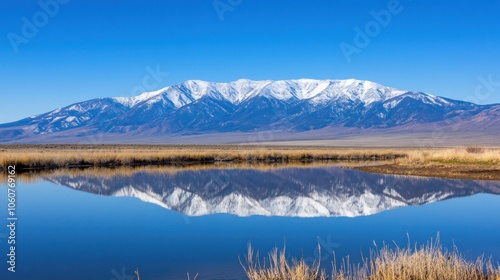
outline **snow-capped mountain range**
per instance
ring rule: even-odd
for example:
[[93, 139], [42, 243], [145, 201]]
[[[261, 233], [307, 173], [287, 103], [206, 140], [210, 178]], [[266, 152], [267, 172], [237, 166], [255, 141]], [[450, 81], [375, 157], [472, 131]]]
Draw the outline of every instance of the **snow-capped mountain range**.
[[147, 172], [143, 171], [128, 175], [116, 175], [104, 177], [79, 175], [47, 176], [46, 180], [78, 190], [100, 195], [132, 197], [192, 216], [225, 213], [241, 216], [259, 215], [268, 216], [310, 217], [327, 216], [345, 216], [350, 217], [370, 215], [399, 207], [424, 204], [446, 199], [481, 193], [500, 194], [500, 186], [499, 182], [453, 180], [434, 178], [422, 178], [364, 173], [360, 171], [335, 167], [323, 167], [321, 168], [287, 168], [262, 171], [254, 169], [223, 169], [189, 170], [172, 173]]
[[442, 123], [447, 124], [461, 122], [470, 123], [475, 127], [482, 125], [497, 128], [500, 120], [500, 105], [481, 105], [444, 98], [420, 92], [402, 90], [381, 85], [373, 82], [352, 79], [344, 80], [319, 80], [307, 79], [272, 81], [255, 81], [242, 79], [229, 83], [220, 83], [192, 80], [158, 90], [131, 97], [100, 98], [78, 103], [43, 114], [34, 116], [11, 123], [0, 125], [0, 141], [9, 142], [88, 136], [97, 134], [120, 135], [125, 134], [136, 138], [159, 135], [181, 135], [232, 132], [245, 132], [275, 130], [298, 132], [320, 129], [328, 127], [371, 128], [389, 128], [393, 127]]
[[259, 96], [284, 101], [293, 100], [308, 100], [313, 104], [320, 104], [332, 100], [345, 98], [346, 100], [359, 101], [368, 104], [379, 101], [383, 101], [402, 94], [405, 92], [393, 88], [387, 87], [368, 81], [361, 81], [352, 79], [346, 80], [317, 80], [307, 79], [274, 81], [270, 80], [256, 81], [241, 79], [236, 81], [228, 83], [214, 83], [197, 80], [190, 80], [178, 85], [165, 88], [157, 91], [147, 92], [135, 97], [119, 97], [114, 99], [129, 108], [144, 102], [151, 105], [160, 101], [164, 102], [176, 108], [179, 108], [199, 100], [205, 97], [228, 102], [234, 105], [240, 104], [246, 101]]

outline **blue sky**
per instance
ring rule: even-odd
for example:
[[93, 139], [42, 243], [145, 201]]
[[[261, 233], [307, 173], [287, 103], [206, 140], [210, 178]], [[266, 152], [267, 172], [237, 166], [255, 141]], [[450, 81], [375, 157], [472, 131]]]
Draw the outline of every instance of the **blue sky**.
[[[52, 0], [30, 1], [5, 0], [0, 3], [0, 28], [2, 35], [0, 42], [0, 123], [9, 122], [84, 100], [100, 97], [135, 95], [142, 89], [152, 90], [191, 79], [225, 82], [241, 78], [258, 79], [281, 79], [302, 78], [335, 79], [353, 78], [370, 80], [386, 85], [409, 90], [416, 90], [456, 99], [471, 100], [481, 103], [500, 103], [500, 0], [468, 1], [388, 0], [320, 0], [304, 1], [234, 0], [116, 1], [78, 0]], [[147, 75], [155, 69], [160, 72], [154, 79]], [[345, 54], [341, 46], [349, 46], [350, 55]]]

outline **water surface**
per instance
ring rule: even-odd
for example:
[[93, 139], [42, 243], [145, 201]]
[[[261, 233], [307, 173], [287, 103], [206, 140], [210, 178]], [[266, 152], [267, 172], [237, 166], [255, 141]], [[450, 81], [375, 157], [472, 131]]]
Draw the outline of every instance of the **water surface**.
[[[47, 175], [41, 182], [18, 185], [18, 270], [15, 275], [6, 272], [6, 263], [0, 273], [1, 279], [132, 279], [134, 267], [139, 267], [142, 279], [187, 279], [186, 273], [199, 274], [198, 279], [239, 279], [245, 277], [237, 256], [244, 257], [248, 243], [263, 253], [286, 242], [287, 252], [292, 256], [304, 256], [308, 261], [320, 260], [328, 271], [334, 250], [337, 258], [348, 255], [355, 261], [375, 243], [381, 244], [393, 240], [402, 245], [407, 244], [407, 233], [413, 242], [425, 242], [439, 233], [443, 244], [450, 247], [454, 242], [467, 257], [471, 258], [484, 253], [500, 260], [500, 215], [500, 182], [439, 179], [370, 174], [350, 169], [332, 166], [308, 168], [283, 168], [266, 170], [250, 169], [211, 169], [170, 172], [140, 172], [102, 176], [83, 174]], [[5, 239], [1, 239], [0, 248], [3, 256], [7, 251]], [[5, 206], [7, 199], [6, 191], [1, 191], [0, 199]], [[6, 222], [6, 213], [2, 210], [0, 218]], [[320, 243], [321, 253], [316, 249]]]

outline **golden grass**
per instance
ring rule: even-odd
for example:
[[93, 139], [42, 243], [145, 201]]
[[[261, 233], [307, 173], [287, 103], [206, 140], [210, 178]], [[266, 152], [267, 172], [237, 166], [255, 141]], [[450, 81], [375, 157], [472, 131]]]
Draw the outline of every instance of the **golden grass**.
[[[227, 145], [216, 146], [208, 145], [194, 145], [190, 146], [176, 145], [7, 145], [0, 145], [0, 167], [5, 174], [5, 167], [9, 165], [15, 165], [20, 172], [25, 172], [32, 170], [40, 170], [63, 169], [85, 167], [100, 167], [107, 168], [149, 166], [172, 166], [177, 167], [213, 165], [218, 164], [229, 168], [240, 165], [279, 165], [314, 162], [329, 163], [355, 161], [392, 161], [393, 165], [413, 169], [417, 167], [424, 167], [430, 170], [434, 167], [452, 166], [464, 166], [487, 167], [494, 170], [500, 168], [500, 148], [470, 147], [440, 148], [359, 148], [314, 147], [308, 146], [249, 146]], [[232, 165], [223, 165], [227, 163]]]
[[320, 269], [319, 263], [308, 265], [303, 258], [299, 260], [295, 259], [288, 261], [284, 249], [280, 251], [276, 248], [271, 252], [270, 252], [267, 261], [266, 259], [262, 265], [260, 262], [258, 252], [256, 255], [256, 260], [254, 260], [254, 253], [252, 248], [249, 244], [247, 259], [246, 257], [246, 265], [242, 265], [249, 280], [281, 280], [279, 279], [288, 280], [326, 280], [327, 278], [325, 271]]
[[19, 147], [11, 148], [4, 146], [0, 150], [0, 166], [16, 165], [24, 169], [37, 168], [53, 168], [79, 166], [109, 166], [107, 167], [130, 165], [152, 165], [157, 164], [162, 165], [177, 164], [225, 162], [258, 162], [279, 163], [335, 160], [379, 160], [390, 159], [405, 156], [399, 152], [392, 150], [346, 149], [321, 148], [311, 149], [295, 149], [275, 147], [202, 146], [198, 147], [168, 146], [112, 146], [108, 147], [88, 146], [62, 146], [53, 148], [34, 146]]
[[492, 148], [481, 148], [472, 152], [471, 153], [470, 147], [459, 147], [455, 148], [429, 149], [415, 150], [410, 150], [405, 152], [407, 157], [397, 161], [404, 163], [433, 163], [460, 164], [473, 164], [500, 165], [500, 149]]
[[247, 262], [244, 268], [249, 280], [287, 280], [291, 279], [304, 280], [324, 280], [328, 279], [337, 280], [500, 280], [500, 265], [495, 268], [491, 260], [485, 261], [484, 257], [480, 257], [473, 261], [466, 260], [458, 251], [456, 247], [451, 251], [444, 250], [439, 243], [439, 238], [436, 242], [429, 242], [426, 246], [401, 248], [392, 249], [388, 246], [373, 250], [370, 257], [360, 264], [351, 264], [348, 258], [343, 260], [337, 269], [337, 263], [333, 263], [333, 269], [331, 275], [327, 276], [325, 270], [320, 268], [318, 263], [308, 265], [303, 259], [288, 261], [284, 249], [280, 251], [274, 249], [269, 255], [268, 259], [264, 261], [264, 265], [260, 265], [259, 261], [254, 261], [254, 253], [250, 246], [248, 251]]

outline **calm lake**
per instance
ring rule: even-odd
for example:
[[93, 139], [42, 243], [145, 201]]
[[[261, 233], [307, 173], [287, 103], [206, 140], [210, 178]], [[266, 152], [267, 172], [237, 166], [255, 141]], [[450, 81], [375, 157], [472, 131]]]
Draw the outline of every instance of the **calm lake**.
[[0, 231], [0, 251], [3, 257], [0, 279], [135, 280], [134, 269], [139, 268], [142, 280], [171, 279], [187, 279], [187, 272], [193, 277], [199, 272], [198, 279], [245, 279], [239, 257], [243, 263], [249, 242], [262, 256], [275, 247], [286, 246], [289, 257], [303, 257], [310, 261], [318, 260], [327, 271], [331, 270], [334, 252], [337, 259], [347, 256], [354, 262], [359, 261], [362, 253], [366, 255], [375, 244], [394, 243], [404, 247], [409, 242], [425, 243], [439, 233], [442, 245], [451, 248], [454, 243], [467, 258], [474, 258], [480, 255], [492, 256], [496, 263], [500, 260], [500, 182], [438, 179], [371, 174], [335, 166], [317, 167], [297, 167], [266, 169], [195, 169], [171, 171], [152, 170], [100, 175], [80, 173], [61, 175], [47, 175], [32, 183], [17, 182], [17, 258], [16, 273], [7, 272], [7, 189], [4, 183], [0, 190], [0, 219], [5, 224]]

